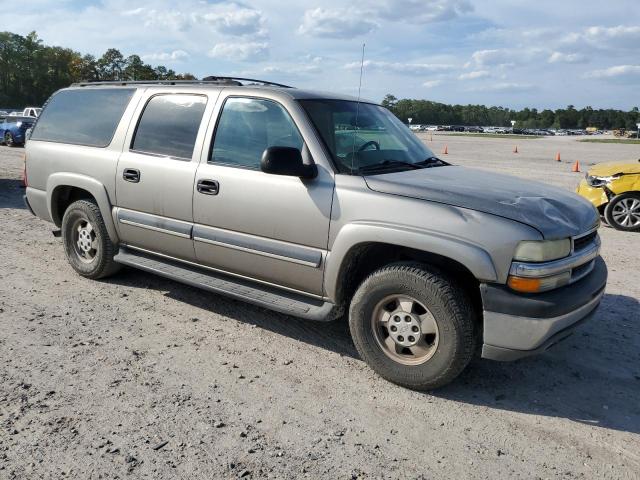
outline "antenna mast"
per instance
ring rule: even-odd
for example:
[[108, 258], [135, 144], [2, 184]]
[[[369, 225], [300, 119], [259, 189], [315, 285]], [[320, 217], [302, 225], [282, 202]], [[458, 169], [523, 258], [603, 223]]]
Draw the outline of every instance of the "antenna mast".
[[354, 165], [353, 165], [356, 154], [355, 148], [358, 125], [359, 109], [361, 96], [361, 92], [363, 73], [364, 63], [365, 47], [365, 43], [363, 43], [362, 48], [361, 63], [359, 83], [357, 102], [355, 123], [353, 137], [352, 160], [352, 173], [354, 169]]

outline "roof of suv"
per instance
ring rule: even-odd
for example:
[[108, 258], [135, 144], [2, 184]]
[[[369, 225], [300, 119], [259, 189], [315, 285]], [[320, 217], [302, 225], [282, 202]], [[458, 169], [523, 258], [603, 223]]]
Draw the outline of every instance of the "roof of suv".
[[[249, 92], [254, 91], [267, 90], [271, 92], [275, 92], [293, 99], [327, 99], [336, 100], [357, 101], [358, 99], [352, 96], [330, 92], [299, 89], [280, 84], [258, 80], [248, 79], [237, 79], [229, 77], [217, 77], [218, 80], [198, 80], [137, 81], [90, 82], [72, 84], [69, 88], [116, 88], [120, 87], [125, 88], [147, 88], [151, 87], [156, 88], [160, 88], [165, 87], [174, 90], [178, 87], [192, 89], [196, 88], [207, 89], [240, 88], [245, 89]], [[378, 103], [369, 100], [361, 99], [359, 100], [364, 103]], [[250, 82], [243, 85], [239, 80]]]

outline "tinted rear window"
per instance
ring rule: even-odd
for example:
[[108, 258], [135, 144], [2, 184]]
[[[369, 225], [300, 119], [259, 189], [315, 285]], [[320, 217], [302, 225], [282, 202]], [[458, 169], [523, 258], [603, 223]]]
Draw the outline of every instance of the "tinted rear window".
[[120, 120], [133, 94], [136, 89], [122, 89], [91, 88], [67, 90], [59, 92], [52, 97], [41, 114], [31, 135], [31, 140], [39, 140], [102, 147], [106, 147], [111, 141]]
[[144, 109], [138, 125], [131, 149], [138, 152], [191, 160], [197, 135], [204, 112], [207, 100], [205, 96], [182, 94], [170, 94], [168, 95], [158, 95], [151, 98]]

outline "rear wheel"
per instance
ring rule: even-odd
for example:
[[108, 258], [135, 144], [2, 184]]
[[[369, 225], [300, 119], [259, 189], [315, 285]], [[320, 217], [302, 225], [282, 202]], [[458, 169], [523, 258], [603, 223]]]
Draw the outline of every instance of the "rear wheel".
[[110, 239], [99, 208], [93, 200], [78, 200], [70, 205], [65, 212], [62, 223], [62, 237], [66, 255], [69, 262], [76, 272], [85, 277], [95, 279], [106, 277], [114, 273], [119, 269], [119, 265], [113, 259], [117, 248]]
[[626, 231], [640, 231], [640, 193], [633, 192], [631, 193], [623, 193], [613, 198], [607, 205], [604, 213], [607, 223], [615, 229]]
[[445, 274], [434, 268], [424, 265], [412, 263], [399, 263], [390, 265], [374, 272], [361, 285], [356, 292], [351, 304], [349, 321], [351, 333], [357, 350], [370, 367], [385, 379], [406, 387], [419, 390], [433, 389], [447, 384], [460, 374], [472, 358], [475, 347], [475, 314], [466, 292]]

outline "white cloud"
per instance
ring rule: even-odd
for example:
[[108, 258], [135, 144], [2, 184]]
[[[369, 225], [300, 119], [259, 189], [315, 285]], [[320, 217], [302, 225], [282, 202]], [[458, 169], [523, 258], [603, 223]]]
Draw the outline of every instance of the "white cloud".
[[179, 61], [187, 59], [189, 56], [189, 54], [183, 50], [176, 50], [169, 52], [160, 52], [142, 55], [142, 59], [146, 61]]
[[241, 7], [235, 4], [230, 4], [221, 9], [217, 8], [215, 10], [199, 14], [195, 17], [209, 24], [217, 31], [222, 34], [241, 36], [246, 35], [251, 35], [266, 36], [266, 31], [264, 27], [265, 21], [263, 14], [259, 11], [254, 9]]
[[208, 56], [214, 58], [219, 58], [238, 61], [255, 60], [259, 60], [268, 56], [268, 44], [265, 42], [234, 42], [230, 43], [218, 43], [208, 52]]
[[486, 70], [475, 70], [477, 71], [472, 71], [467, 73], [461, 74], [458, 78], [461, 80], [471, 80], [476, 79], [485, 78], [490, 76], [490, 72]]
[[563, 53], [558, 51], [554, 51], [548, 58], [548, 63], [566, 63], [570, 64], [585, 63], [589, 60], [587, 58], [585, 55], [577, 53]]
[[431, 80], [429, 81], [424, 81], [422, 85], [427, 88], [433, 88], [438, 86], [442, 84], [444, 82], [441, 80]]
[[537, 47], [529, 48], [524, 47], [520, 48], [491, 49], [475, 51], [471, 57], [471, 61], [464, 66], [489, 67], [503, 67], [516, 65], [529, 64], [540, 60], [548, 55], [547, 51]]
[[141, 8], [136, 8], [136, 9], [125, 11], [121, 15], [130, 17], [141, 18], [145, 27], [149, 27], [168, 28], [173, 30], [182, 31], [186, 30], [192, 26], [192, 18], [188, 15], [176, 10], [161, 10]]
[[265, 27], [265, 20], [263, 14], [258, 10], [241, 6], [235, 3], [220, 5], [211, 5], [200, 3], [188, 8], [184, 7], [184, 11], [172, 8], [164, 10], [158, 9], [137, 8], [124, 11], [122, 16], [141, 18], [145, 27], [166, 28], [179, 31], [185, 31], [201, 25], [206, 25], [212, 27], [217, 32], [223, 35], [240, 36], [266, 37], [268, 32]]
[[535, 85], [530, 84], [526, 83], [508, 82], [499, 82], [472, 89], [472, 91], [483, 92], [508, 93], [515, 93], [531, 91], [536, 89]]
[[451, 20], [473, 11], [473, 7], [468, 0], [379, 0], [373, 10], [378, 12], [380, 19], [388, 19], [420, 24]]
[[[437, 72], [448, 71], [454, 68], [454, 65], [444, 64], [410, 63], [391, 62], [366, 60], [363, 67], [367, 70], [398, 73], [403, 74], [418, 75]], [[352, 62], [343, 67], [347, 69], [359, 70], [361, 65], [360, 62]]]
[[471, 57], [472, 62], [479, 66], [487, 66], [514, 63], [517, 59], [517, 55], [512, 51], [504, 49], [489, 49], [487, 50], [482, 50], [474, 52]]
[[584, 75], [585, 78], [608, 79], [631, 78], [640, 78], [640, 65], [620, 65], [618, 66], [614, 66], [604, 69], [596, 70], [588, 72]]
[[318, 8], [305, 11], [302, 23], [297, 30], [299, 34], [320, 37], [345, 39], [364, 35], [378, 28], [378, 24], [368, 18], [360, 11], [353, 9], [329, 9]]
[[281, 75], [291, 77], [297, 77], [303, 74], [316, 74], [321, 72], [323, 70], [317, 65], [304, 65], [296, 64], [298, 65], [278, 66], [270, 66], [264, 67], [262, 71], [269, 74], [276, 75]]
[[603, 42], [620, 41], [623, 43], [632, 42], [628, 46], [635, 49], [640, 38], [640, 26], [631, 26], [617, 25], [619, 26], [611, 27], [593, 26], [586, 29], [582, 35], [583, 38], [592, 42]]

